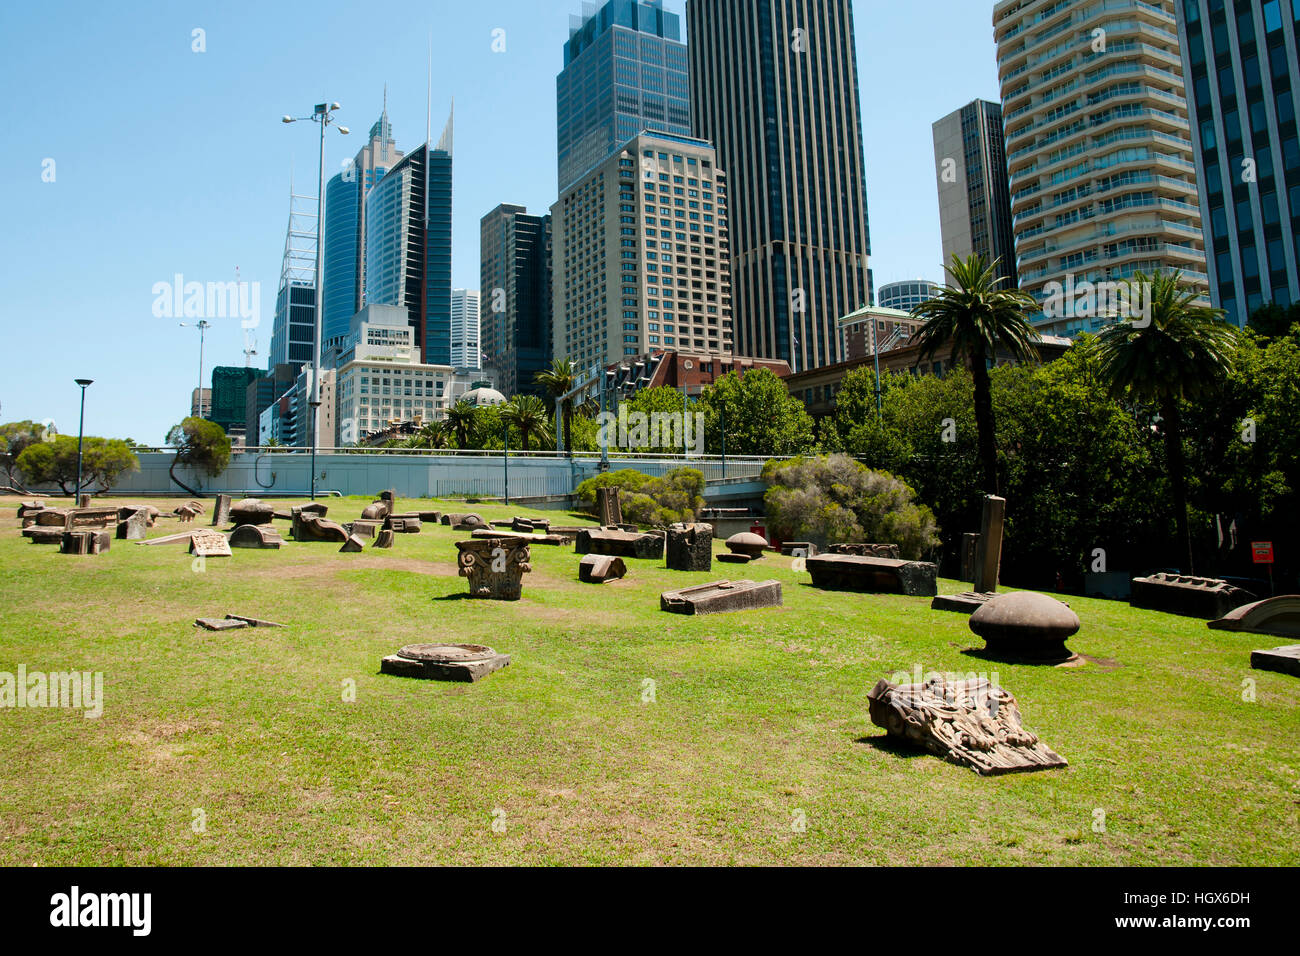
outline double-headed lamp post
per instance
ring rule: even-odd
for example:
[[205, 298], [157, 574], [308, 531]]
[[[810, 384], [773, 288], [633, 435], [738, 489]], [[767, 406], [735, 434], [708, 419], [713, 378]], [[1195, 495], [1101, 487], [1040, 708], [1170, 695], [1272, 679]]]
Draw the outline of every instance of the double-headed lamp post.
[[74, 497], [74, 507], [78, 507], [80, 503], [80, 490], [82, 486], [82, 452], [84, 436], [84, 413], [86, 388], [94, 382], [89, 379], [76, 379], [75, 382], [81, 389], [80, 416], [77, 461], [77, 479]]
[[[319, 383], [320, 379], [322, 344], [323, 259], [324, 179], [324, 141], [326, 128], [336, 120], [332, 112], [341, 109], [340, 104], [333, 102], [316, 104], [310, 116], [301, 117], [283, 116], [281, 121], [286, 124], [308, 120], [319, 123], [320, 129], [320, 140], [318, 188], [317, 243], [315, 270], [315, 292], [312, 390], [309, 402], [312, 408], [311, 421], [311, 496], [314, 501], [316, 480], [315, 461], [318, 440], [317, 429], [317, 418], [320, 401]], [[338, 125], [339, 132], [345, 135], [349, 133], [349, 128]]]

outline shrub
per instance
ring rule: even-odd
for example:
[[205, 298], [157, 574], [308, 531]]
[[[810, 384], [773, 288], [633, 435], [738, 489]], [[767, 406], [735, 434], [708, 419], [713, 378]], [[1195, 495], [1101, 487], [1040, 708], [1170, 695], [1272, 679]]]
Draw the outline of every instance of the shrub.
[[823, 548], [832, 542], [859, 541], [896, 544], [905, 558], [916, 560], [940, 544], [934, 515], [927, 506], [916, 503], [913, 488], [886, 472], [872, 471], [845, 454], [835, 454], [828, 457], [798, 458], [783, 462], [771, 461], [764, 467], [763, 478], [769, 486], [764, 499], [769, 523], [776, 536], [785, 540], [808, 540]]
[[703, 492], [705, 485], [703, 473], [696, 469], [681, 466], [660, 477], [652, 477], [630, 468], [605, 473], [583, 481], [577, 489], [579, 507], [594, 514], [597, 488], [618, 486], [624, 521], [652, 527], [666, 527], [672, 523], [695, 521], [704, 506]]

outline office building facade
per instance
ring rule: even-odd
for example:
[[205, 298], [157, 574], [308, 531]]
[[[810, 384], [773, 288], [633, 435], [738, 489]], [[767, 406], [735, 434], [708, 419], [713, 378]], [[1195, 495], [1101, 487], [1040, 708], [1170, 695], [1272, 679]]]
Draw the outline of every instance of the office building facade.
[[549, 366], [552, 355], [552, 217], [528, 214], [524, 206], [503, 203], [481, 218], [481, 299], [480, 303], [482, 352], [499, 372], [501, 390], [508, 396], [524, 393], [544, 394], [535, 381], [536, 374]]
[[1066, 335], [1098, 329], [1117, 317], [1088, 296], [1072, 297], [1068, 291], [1089, 284], [1125, 281], [1136, 272], [1181, 271], [1185, 281], [1209, 293], [1195, 163], [1174, 0], [1001, 0], [993, 12], [1020, 286], [1043, 305], [1040, 331]]
[[934, 123], [932, 129], [936, 165], [943, 257], [945, 267], [957, 256], [963, 259], [973, 254], [982, 255], [990, 264], [997, 259], [999, 274], [1007, 281], [1004, 288], [1014, 288], [1018, 281], [1005, 154], [1001, 104], [983, 100], [976, 100]]
[[337, 348], [348, 334], [351, 317], [364, 305], [366, 253], [366, 199], [370, 191], [404, 155], [395, 145], [386, 107], [371, 128], [366, 143], [341, 171], [329, 180], [326, 189], [324, 236], [324, 280], [322, 298], [322, 331], [324, 347], [327, 351]]
[[564, 65], [557, 77], [557, 177], [560, 194], [634, 135], [646, 129], [690, 136], [688, 64], [685, 44], [681, 42], [679, 16], [664, 10], [662, 0], [610, 0], [574, 22], [564, 49]]
[[748, 356], [786, 359], [796, 371], [839, 361], [843, 354], [837, 319], [871, 302], [870, 249], [852, 0], [687, 0], [693, 134], [715, 145], [718, 164], [728, 173], [737, 351]]
[[727, 176], [717, 167], [714, 149], [703, 140], [643, 132], [564, 192], [553, 208], [553, 354], [574, 360], [581, 369], [617, 363], [631, 356], [669, 348], [722, 356], [734, 352], [727, 218]]
[[480, 295], [478, 290], [460, 289], [453, 289], [451, 297], [451, 355], [450, 364], [457, 367], [477, 368], [481, 365], [480, 328]]
[[449, 364], [451, 356], [451, 242], [452, 211], [452, 123], [450, 119], [437, 145], [425, 144], [401, 158], [371, 190], [366, 199], [366, 248], [365, 303], [405, 306], [424, 360], [432, 364]]
[[1300, 300], [1300, 137], [1297, 132], [1300, 68], [1297, 59], [1297, 7], [1287, 0], [1179, 0], [1183, 7], [1179, 22], [1192, 118], [1212, 303], [1237, 324], [1244, 324], [1255, 310], [1269, 302], [1287, 306]]

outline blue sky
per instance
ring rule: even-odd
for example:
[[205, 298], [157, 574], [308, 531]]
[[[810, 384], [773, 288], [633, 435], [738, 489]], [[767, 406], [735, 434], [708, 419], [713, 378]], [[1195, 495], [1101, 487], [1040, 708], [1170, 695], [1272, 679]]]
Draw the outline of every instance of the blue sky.
[[[351, 137], [330, 132], [326, 154], [327, 176], [356, 151], [380, 109], [385, 82], [395, 138], [404, 150], [424, 142], [427, 47], [433, 33], [433, 126], [436, 139], [454, 96], [456, 113], [452, 281], [458, 286], [478, 287], [479, 217], [502, 201], [544, 211], [555, 199], [555, 79], [576, 0], [506, 0], [361, 3], [338, 0], [223, 0], [216, 2], [5, 1], [0, 7], [0, 127], [6, 131], [0, 161], [4, 216], [0, 231], [0, 319], [8, 347], [0, 371], [0, 421], [52, 419], [64, 433], [77, 430], [77, 377], [90, 377], [86, 432], [160, 444], [168, 428], [186, 415], [198, 372], [198, 332], [153, 314], [153, 285], [181, 274], [189, 281], [257, 281], [262, 291], [255, 365], [264, 366], [285, 237], [291, 169], [299, 192], [315, 193], [318, 130], [312, 123], [282, 125], [282, 114], [306, 115], [316, 101], [337, 100]], [[998, 98], [989, 1], [927, 0], [923, 4], [854, 0], [874, 270], [877, 285], [902, 278], [939, 277], [941, 255], [930, 123], [976, 97]], [[243, 366], [244, 333], [236, 319], [217, 319], [207, 334], [205, 385], [214, 364]], [[492, 52], [493, 30], [505, 29], [506, 52]], [[192, 51], [194, 29], [204, 30], [206, 52]], [[670, 9], [684, 13], [683, 0], [666, 0]], [[42, 180], [52, 158], [54, 181]]]

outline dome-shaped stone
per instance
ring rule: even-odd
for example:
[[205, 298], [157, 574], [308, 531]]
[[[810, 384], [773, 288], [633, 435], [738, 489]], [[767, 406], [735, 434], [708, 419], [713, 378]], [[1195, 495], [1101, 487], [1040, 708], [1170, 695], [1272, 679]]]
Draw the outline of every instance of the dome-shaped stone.
[[740, 532], [727, 539], [726, 546], [732, 553], [745, 554], [753, 558], [760, 557], [767, 547], [767, 541], [761, 536], [752, 532]]
[[1028, 590], [995, 595], [972, 614], [969, 623], [971, 630], [985, 640], [989, 653], [1035, 662], [1056, 663], [1072, 659], [1075, 655], [1065, 646], [1065, 641], [1080, 629], [1080, 618], [1067, 604], [1046, 595]]
[[486, 385], [480, 385], [464, 392], [460, 399], [480, 407], [506, 404], [506, 398], [502, 393]]
[[244, 498], [232, 505], [229, 512], [231, 521], [237, 526], [249, 524], [256, 525], [270, 524], [274, 516], [274, 509], [272, 505], [257, 498]]

